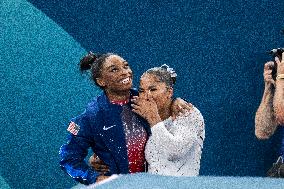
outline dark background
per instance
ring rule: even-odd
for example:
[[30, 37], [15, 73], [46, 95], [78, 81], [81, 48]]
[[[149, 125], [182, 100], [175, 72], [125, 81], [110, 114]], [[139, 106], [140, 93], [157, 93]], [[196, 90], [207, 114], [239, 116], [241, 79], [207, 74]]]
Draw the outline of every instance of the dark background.
[[201, 165], [201, 175], [230, 176], [265, 176], [265, 173], [278, 156], [280, 132], [267, 141], [258, 141], [254, 135], [254, 115], [261, 100], [263, 89], [263, 64], [272, 58], [265, 52], [271, 49], [283, 46], [284, 37], [280, 32], [284, 25], [284, 0], [271, 1], [263, 0], [244, 1], [238, 0], [227, 1], [201, 0], [172, 1], [166, 0], [125, 1], [57, 0], [45, 1], [3, 0], [0, 4], [2, 29], [0, 29], [1, 41], [1, 119], [1, 128], [0, 173], [11, 188], [65, 188], [75, 185], [73, 181], [60, 170], [58, 163], [59, 159], [58, 152], [59, 148], [65, 141], [66, 129], [69, 119], [83, 111], [86, 103], [100, 91], [87, 78], [80, 75], [77, 64], [86, 51], [118, 53], [128, 61], [135, 74], [135, 86], [138, 86], [139, 76], [148, 68], [166, 63], [177, 70], [178, 77], [175, 94], [194, 104], [204, 115], [206, 126], [206, 136]]

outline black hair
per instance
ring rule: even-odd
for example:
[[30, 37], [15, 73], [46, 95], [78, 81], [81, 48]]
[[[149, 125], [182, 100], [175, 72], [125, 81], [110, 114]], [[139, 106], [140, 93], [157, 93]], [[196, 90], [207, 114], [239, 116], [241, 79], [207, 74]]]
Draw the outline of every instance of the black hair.
[[103, 65], [108, 57], [116, 54], [111, 53], [101, 54], [95, 54], [91, 52], [88, 53], [88, 54], [83, 57], [82, 58], [80, 61], [80, 71], [83, 72], [89, 70], [91, 70], [91, 77], [93, 81], [94, 81], [96, 85], [103, 89], [97, 82], [97, 78], [101, 77], [101, 73], [102, 71]]
[[156, 67], [148, 69], [144, 74], [152, 74], [158, 77], [159, 81], [165, 83], [167, 87], [171, 87], [171, 89], [174, 85], [175, 84], [177, 75], [173, 69], [168, 66], [168, 65], [165, 64], [160, 67]]

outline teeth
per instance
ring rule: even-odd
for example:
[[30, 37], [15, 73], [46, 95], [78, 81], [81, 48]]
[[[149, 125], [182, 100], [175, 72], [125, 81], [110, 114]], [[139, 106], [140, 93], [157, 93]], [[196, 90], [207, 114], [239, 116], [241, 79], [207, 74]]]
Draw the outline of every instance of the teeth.
[[124, 84], [128, 83], [129, 81], [130, 83], [130, 78], [125, 78], [127, 79], [123, 79], [121, 82]]

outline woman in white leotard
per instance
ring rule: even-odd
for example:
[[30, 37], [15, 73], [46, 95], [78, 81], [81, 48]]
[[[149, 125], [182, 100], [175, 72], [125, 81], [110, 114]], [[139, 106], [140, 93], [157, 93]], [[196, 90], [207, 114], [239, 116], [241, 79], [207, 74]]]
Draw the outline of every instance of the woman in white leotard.
[[173, 87], [176, 79], [176, 75], [174, 71], [166, 65], [163, 66], [154, 68], [148, 70], [141, 76], [140, 85], [139, 96], [134, 99], [133, 111], [135, 112], [147, 120], [151, 127], [151, 131], [152, 133], [147, 142], [145, 150], [146, 159], [149, 165], [148, 169], [148, 173], [175, 176], [195, 176], [199, 175], [200, 163], [201, 156], [205, 135], [204, 120], [199, 110], [194, 106], [191, 111], [184, 115], [179, 116], [175, 118], [171, 117], [171, 107], [173, 92]]

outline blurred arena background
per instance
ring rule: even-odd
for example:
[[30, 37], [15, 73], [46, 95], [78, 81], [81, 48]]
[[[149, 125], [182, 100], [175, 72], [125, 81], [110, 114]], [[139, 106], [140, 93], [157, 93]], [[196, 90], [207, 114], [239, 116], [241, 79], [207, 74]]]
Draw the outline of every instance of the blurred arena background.
[[[61, 170], [58, 164], [59, 159], [58, 152], [59, 148], [65, 141], [67, 132], [66, 127], [70, 118], [83, 111], [86, 103], [100, 91], [87, 77], [82, 77], [78, 70], [79, 59], [89, 50], [96, 52], [115, 52], [127, 59], [135, 74], [135, 86], [138, 86], [139, 76], [148, 68], [166, 63], [175, 68], [178, 75], [175, 95], [184, 98], [198, 107], [204, 116], [206, 125], [206, 136], [201, 165], [201, 176], [235, 176], [262, 177], [276, 159], [279, 147], [279, 132], [268, 141], [258, 141], [254, 135], [254, 116], [263, 92], [263, 64], [272, 58], [265, 52], [273, 48], [283, 47], [284, 36], [279, 33], [284, 26], [284, 0], [253, 0], [249, 1], [235, 0], [224, 2], [213, 0], [163, 0], [127, 1], [123, 0], [97, 1], [83, 0], [79, 1], [63, 0], [42, 1], [38, 0], [1, 0], [0, 5], [1, 25], [0, 29], [1, 95], [0, 107], [1, 133], [0, 166], [1, 184], [0, 188], [69, 188], [77, 184]], [[152, 177], [144, 175], [146, 180]]]

